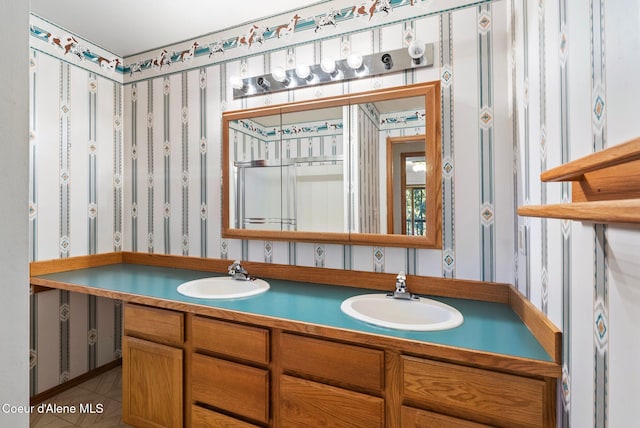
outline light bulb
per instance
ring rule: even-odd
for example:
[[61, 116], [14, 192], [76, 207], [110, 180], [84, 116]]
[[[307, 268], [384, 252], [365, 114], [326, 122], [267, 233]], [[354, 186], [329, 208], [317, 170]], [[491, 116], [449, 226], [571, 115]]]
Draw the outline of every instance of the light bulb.
[[235, 89], [241, 90], [245, 88], [244, 82], [243, 81], [240, 77], [236, 75], [232, 75], [229, 80], [231, 86]]
[[286, 85], [289, 83], [286, 72], [284, 68], [277, 66], [279, 67], [275, 67], [272, 71], [272, 75], [273, 79]]
[[336, 63], [334, 59], [327, 57], [326, 57], [322, 59], [321, 63], [321, 67], [322, 71], [326, 73], [332, 77], [335, 77], [338, 73], [338, 71], [336, 67]]
[[363, 58], [362, 56], [358, 54], [352, 53], [347, 58], [347, 65], [358, 73], [364, 71]]
[[421, 41], [415, 39], [408, 45], [408, 52], [409, 56], [413, 59], [413, 63], [416, 65], [421, 64], [422, 62], [425, 51], [425, 43]]
[[302, 79], [309, 80], [310, 74], [311, 76], [311, 71], [309, 66], [305, 64], [298, 64], [296, 67], [295, 71], [297, 76]]

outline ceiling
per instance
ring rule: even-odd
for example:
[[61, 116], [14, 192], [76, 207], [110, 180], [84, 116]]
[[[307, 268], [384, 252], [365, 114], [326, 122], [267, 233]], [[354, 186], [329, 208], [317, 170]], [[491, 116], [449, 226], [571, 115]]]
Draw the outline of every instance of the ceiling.
[[119, 56], [124, 57], [183, 41], [267, 17], [300, 9], [308, 5], [327, 2], [315, 0], [245, 0], [239, 1], [197, 0], [31, 0], [31, 12]]

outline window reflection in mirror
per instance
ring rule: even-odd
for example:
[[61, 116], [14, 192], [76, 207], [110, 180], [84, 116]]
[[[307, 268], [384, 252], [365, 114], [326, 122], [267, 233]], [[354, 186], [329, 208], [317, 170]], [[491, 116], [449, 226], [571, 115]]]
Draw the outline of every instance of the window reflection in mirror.
[[[414, 138], [413, 150], [425, 151], [425, 96], [417, 96], [358, 103], [351, 106], [350, 128], [351, 162], [354, 171], [351, 178], [352, 222], [351, 232], [370, 234], [402, 234], [401, 217], [402, 208], [400, 182], [400, 173], [401, 169], [398, 146], [392, 152], [388, 152], [386, 139], [390, 138], [394, 141], [404, 141], [401, 136], [422, 135]], [[389, 185], [389, 179], [396, 183], [395, 188]]]
[[[403, 179], [402, 185], [403, 207], [402, 230], [399, 232], [405, 235], [423, 236], [425, 232], [426, 212], [426, 167], [424, 152], [416, 153], [403, 153], [401, 165], [403, 166], [401, 175]], [[398, 232], [394, 228], [394, 234]]]
[[433, 177], [433, 170], [430, 166], [431, 159], [425, 155], [425, 143], [426, 135], [421, 135], [387, 138], [388, 166], [387, 197], [387, 229], [389, 233], [413, 236], [425, 236], [427, 232], [427, 221], [430, 202], [427, 183], [440, 178]]

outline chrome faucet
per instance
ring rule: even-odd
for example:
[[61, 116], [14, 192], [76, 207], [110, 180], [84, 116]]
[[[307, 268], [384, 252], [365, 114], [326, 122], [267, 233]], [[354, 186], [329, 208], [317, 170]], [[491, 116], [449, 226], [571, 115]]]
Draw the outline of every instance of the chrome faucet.
[[252, 279], [248, 273], [248, 272], [241, 264], [239, 260], [237, 260], [228, 267], [228, 274], [234, 279], [239, 280], [243, 280], [247, 281]]
[[395, 291], [387, 294], [387, 296], [399, 299], [414, 300], [418, 300], [419, 298], [411, 293], [409, 291], [406, 284], [406, 276], [404, 271], [400, 271], [396, 278]]

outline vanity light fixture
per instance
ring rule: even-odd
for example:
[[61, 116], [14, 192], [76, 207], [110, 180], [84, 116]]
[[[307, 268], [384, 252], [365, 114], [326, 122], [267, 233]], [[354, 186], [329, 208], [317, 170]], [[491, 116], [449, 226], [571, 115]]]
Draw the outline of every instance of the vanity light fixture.
[[275, 67], [270, 74], [265, 74], [241, 79], [237, 76], [231, 76], [230, 81], [235, 99], [323, 84], [342, 82], [365, 77], [370, 77], [423, 67], [434, 66], [434, 44], [414, 41], [406, 48], [364, 55], [353, 53], [345, 59], [334, 60], [325, 56], [319, 64], [310, 65], [300, 64], [296, 67], [291, 69], [285, 69], [281, 67]]
[[409, 55], [412, 59], [414, 65], [419, 65], [422, 63], [426, 49], [425, 43], [421, 41], [414, 39], [409, 45], [407, 50]]

